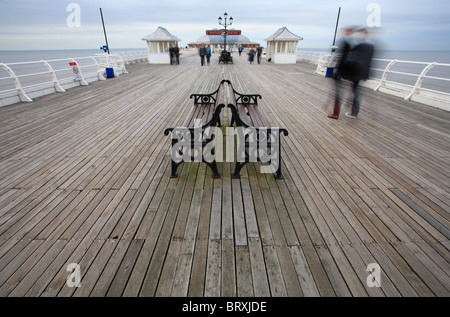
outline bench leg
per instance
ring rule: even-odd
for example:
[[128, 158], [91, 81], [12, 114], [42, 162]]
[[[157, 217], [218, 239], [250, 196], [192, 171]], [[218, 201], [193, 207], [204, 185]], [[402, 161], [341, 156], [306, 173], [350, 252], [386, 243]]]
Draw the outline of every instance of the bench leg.
[[232, 175], [232, 179], [240, 179], [240, 170], [249, 162], [236, 162], [235, 169]]
[[275, 174], [275, 178], [280, 180], [284, 178], [281, 172], [281, 167], [282, 163], [281, 158], [281, 138], [280, 136], [280, 140], [278, 152], [278, 163], [279, 165], [277, 170]]
[[281, 165], [276, 172], [275, 174], [275, 178], [280, 180], [283, 179], [284, 179], [284, 178], [281, 172]]
[[214, 161], [211, 163], [205, 162], [204, 160], [204, 163], [208, 165], [211, 169], [213, 174], [212, 177], [216, 179], [221, 177], [220, 172], [219, 174], [217, 166], [216, 161]]
[[176, 162], [172, 160], [171, 171], [171, 175], [170, 177], [171, 179], [178, 178], [178, 176], [177, 169], [180, 163], [176, 163]]

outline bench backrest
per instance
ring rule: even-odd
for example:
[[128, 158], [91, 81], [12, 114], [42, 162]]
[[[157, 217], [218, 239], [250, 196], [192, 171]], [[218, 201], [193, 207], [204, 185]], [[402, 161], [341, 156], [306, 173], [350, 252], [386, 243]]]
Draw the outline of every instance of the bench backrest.
[[207, 94], [193, 94], [189, 97], [194, 99], [194, 106], [191, 112], [184, 122], [183, 127], [194, 127], [195, 123], [200, 121], [195, 120], [201, 120], [201, 125], [204, 126], [206, 125], [215, 126], [218, 122], [221, 109], [225, 106], [224, 92], [225, 88], [224, 86], [224, 82], [221, 82], [217, 90], [211, 93]]
[[257, 94], [243, 94], [239, 93], [233, 88], [232, 83], [228, 81], [230, 93], [230, 97], [228, 100], [228, 107], [232, 109], [233, 112], [236, 111], [235, 120], [241, 120], [237, 124], [242, 123], [246, 126], [250, 126], [259, 127], [266, 126], [260, 115], [258, 111], [258, 98], [261, 99], [261, 95]]

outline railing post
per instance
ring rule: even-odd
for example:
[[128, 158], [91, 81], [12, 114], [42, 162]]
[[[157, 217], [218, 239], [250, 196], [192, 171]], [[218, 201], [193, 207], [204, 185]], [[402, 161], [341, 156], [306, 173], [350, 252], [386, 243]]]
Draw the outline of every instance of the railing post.
[[126, 74], [129, 72], [126, 69], [124, 60], [123, 59], [120, 55], [117, 54], [115, 55], [119, 57], [118, 65], [121, 69], [123, 74], [124, 73]]
[[18, 78], [13, 70], [5, 64], [1, 63], [0, 62], [0, 67], [4, 68], [9, 74], [11, 77], [13, 81], [18, 92], [19, 97], [21, 101], [23, 101], [32, 102], [33, 100], [27, 96]]
[[96, 67], [97, 75], [99, 80], [106, 80], [106, 78], [104, 78], [101, 72], [101, 68], [97, 61], [96, 60], [93, 56], [89, 56], [93, 61]]
[[52, 77], [53, 82], [55, 90], [58, 92], [65, 92], [65, 91], [60, 85], [56, 75], [55, 72], [51, 66], [47, 61], [43, 60], [39, 61], [46, 66], [50, 73]]
[[408, 96], [403, 99], [408, 100], [413, 96], [411, 95], [418, 93], [419, 91], [425, 75], [429, 72], [428, 71], [436, 65], [436, 62], [434, 62], [429, 64], [424, 68], [419, 76], [413, 89]]
[[[84, 86], [88, 85], [88, 84], [85, 80], [82, 74], [81, 67], [78, 67], [79, 71], [80, 79], [81, 77], [80, 81], [80, 85], [86, 85]], [[69, 59], [74, 63], [78, 65], [76, 61], [72, 58]]]
[[109, 67], [113, 68], [114, 75], [115, 77], [119, 77], [119, 75], [117, 71], [117, 67], [115, 67], [116, 65], [112, 57], [113, 56], [115, 56], [112, 54], [106, 54], [105, 56], [107, 67]]
[[374, 91], [378, 91], [379, 90], [381, 86], [385, 86], [387, 75], [392, 66], [396, 63], [397, 63], [398, 60], [392, 60], [386, 67], [380, 80], [380, 82], [378, 86], [374, 89]]

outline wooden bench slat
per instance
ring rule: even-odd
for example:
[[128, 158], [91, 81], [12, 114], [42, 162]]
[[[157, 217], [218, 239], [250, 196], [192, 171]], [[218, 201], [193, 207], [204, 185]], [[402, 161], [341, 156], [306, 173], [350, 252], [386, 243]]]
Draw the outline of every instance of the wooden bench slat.
[[254, 104], [249, 104], [247, 107], [249, 113], [255, 126], [255, 127], [259, 127], [268, 126], [268, 124], [264, 122], [258, 109], [258, 106]]
[[239, 104], [236, 106], [238, 107], [238, 111], [240, 119], [246, 124], [250, 126], [252, 126], [252, 123], [246, 109], [245, 105]]

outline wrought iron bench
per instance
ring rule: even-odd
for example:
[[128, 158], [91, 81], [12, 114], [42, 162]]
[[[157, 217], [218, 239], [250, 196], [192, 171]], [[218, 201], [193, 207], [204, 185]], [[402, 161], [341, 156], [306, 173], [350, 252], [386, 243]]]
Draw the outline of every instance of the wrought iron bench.
[[[220, 114], [226, 103], [231, 110], [232, 116], [230, 127], [236, 126], [232, 135], [227, 134], [226, 138], [232, 138], [233, 142], [228, 139], [226, 143], [234, 147], [234, 136], [237, 135], [236, 164], [232, 178], [240, 178], [240, 171], [248, 162], [261, 162], [261, 172], [265, 173], [274, 172], [277, 179], [282, 179], [281, 166], [281, 145], [280, 134], [288, 135], [288, 131], [284, 128], [270, 127], [265, 121], [258, 108], [258, 99], [263, 98], [258, 94], [243, 94], [236, 92], [229, 80], [222, 80], [217, 90], [208, 94], [193, 94], [189, 97], [194, 99], [194, 107], [181, 127], [167, 128], [164, 132], [165, 136], [172, 132], [172, 144], [171, 151], [172, 157], [171, 178], [178, 178], [177, 168], [182, 163], [188, 161], [204, 162], [211, 168], [214, 178], [220, 178], [215, 155], [223, 155], [223, 152], [217, 153], [213, 140], [217, 134], [222, 134], [221, 130], [210, 129], [221, 125]], [[205, 157], [206, 150], [210, 150], [212, 155]]]
[[[242, 94], [237, 92], [232, 85], [228, 80], [230, 92], [228, 107], [231, 109], [232, 117], [231, 125], [236, 124], [236, 127], [240, 127], [248, 133], [238, 136], [238, 149], [237, 153], [244, 153], [245, 156], [236, 162], [234, 173], [232, 175], [233, 178], [240, 178], [240, 171], [247, 163], [257, 161], [265, 164], [269, 163], [269, 166], [264, 169], [266, 172], [269, 170], [275, 173], [275, 178], [279, 179], [283, 178], [281, 171], [281, 133], [287, 136], [288, 132], [285, 128], [269, 127], [259, 110], [258, 105], [258, 99], [263, 98], [258, 94]], [[266, 148], [268, 153], [263, 153]]]
[[220, 56], [219, 57], [219, 64], [220, 62], [225, 63], [233, 63], [233, 59], [230, 52], [224, 51], [222, 51]]
[[[208, 94], [193, 94], [189, 97], [194, 99], [194, 106], [192, 110], [181, 127], [175, 127], [167, 128], [164, 132], [165, 136], [172, 132], [172, 155], [171, 178], [178, 178], [177, 167], [185, 161], [183, 158], [189, 157], [189, 161], [197, 161], [201, 155], [201, 161], [205, 163], [212, 169], [214, 179], [222, 177], [218, 172], [216, 160], [206, 161], [203, 155], [203, 150], [213, 139], [213, 135], [208, 133], [208, 127], [221, 126], [220, 117], [221, 109], [225, 107], [224, 97], [225, 85], [223, 80], [216, 91]], [[199, 144], [201, 148], [196, 148]]]

